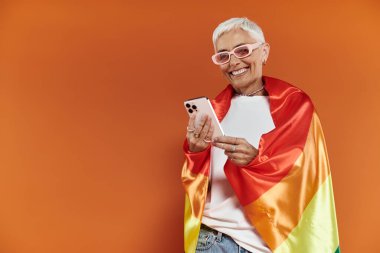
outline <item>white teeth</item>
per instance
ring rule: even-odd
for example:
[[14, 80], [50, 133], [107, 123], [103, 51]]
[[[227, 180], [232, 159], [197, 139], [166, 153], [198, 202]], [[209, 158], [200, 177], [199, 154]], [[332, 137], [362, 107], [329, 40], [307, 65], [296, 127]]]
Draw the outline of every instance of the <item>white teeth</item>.
[[241, 74], [247, 71], [247, 68], [243, 68], [235, 71], [232, 71], [232, 75], [235, 75], [233, 76]]

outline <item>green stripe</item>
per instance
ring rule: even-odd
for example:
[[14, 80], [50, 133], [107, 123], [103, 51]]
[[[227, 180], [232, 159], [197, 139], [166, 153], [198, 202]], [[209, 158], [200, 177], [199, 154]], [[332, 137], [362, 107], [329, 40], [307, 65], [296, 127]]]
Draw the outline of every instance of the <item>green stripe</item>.
[[340, 248], [339, 245], [335, 252], [336, 253], [340, 253], [341, 251], [340, 252]]

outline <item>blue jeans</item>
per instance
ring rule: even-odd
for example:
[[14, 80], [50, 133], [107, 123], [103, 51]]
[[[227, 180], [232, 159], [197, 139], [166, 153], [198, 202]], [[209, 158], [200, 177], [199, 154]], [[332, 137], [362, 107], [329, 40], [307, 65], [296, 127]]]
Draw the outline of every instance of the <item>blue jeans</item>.
[[227, 235], [217, 231], [202, 224], [199, 235], [196, 249], [196, 253], [250, 253], [250, 252], [238, 245], [231, 237]]

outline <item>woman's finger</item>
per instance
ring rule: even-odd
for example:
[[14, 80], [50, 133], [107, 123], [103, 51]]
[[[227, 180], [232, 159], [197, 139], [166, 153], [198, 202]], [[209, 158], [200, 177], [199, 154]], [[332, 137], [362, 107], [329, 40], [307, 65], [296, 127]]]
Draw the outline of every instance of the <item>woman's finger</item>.
[[[197, 115], [194, 117], [201, 117], [199, 121], [199, 122], [198, 126], [195, 126], [195, 133], [200, 135], [203, 128], [207, 121], [207, 115]], [[196, 118], [195, 120], [194, 118], [194, 126], [195, 124]]]
[[225, 153], [230, 161], [237, 165], [242, 166], [249, 164], [253, 159], [253, 158], [245, 154], [241, 153], [237, 153], [225, 152]]
[[226, 151], [224, 152], [227, 157], [237, 159], [242, 159], [246, 157], [246, 155], [242, 153], [234, 152]]
[[235, 145], [236, 143], [236, 139], [237, 139], [236, 137], [226, 136], [219, 136], [214, 138], [213, 142], [217, 143], [221, 143]]
[[[210, 118], [206, 115], [205, 115], [199, 120], [201, 120], [199, 125], [195, 130], [194, 132], [190, 133], [188, 138], [190, 151], [195, 152], [201, 151], [208, 147], [209, 143], [203, 140], [206, 139], [208, 135], [211, 131], [211, 135], [213, 130], [210, 130], [212, 126], [211, 125], [211, 118]], [[211, 136], [210, 139], [211, 141]]]
[[241, 148], [242, 149], [240, 149], [242, 153], [244, 153], [248, 155], [257, 154], [258, 150], [259, 149], [257, 149], [252, 145], [248, 143], [247, 144], [241, 145], [240, 144]]
[[255, 147], [250, 144], [246, 139], [242, 138], [227, 136], [222, 136], [214, 138], [212, 145], [216, 147], [220, 148], [224, 150], [226, 155], [230, 159], [236, 164], [245, 165], [252, 161], [257, 155], [258, 151]]
[[227, 144], [223, 143], [215, 142], [213, 141], [212, 145], [216, 147], [221, 149], [226, 150], [227, 146]]
[[219, 136], [214, 138], [213, 142], [217, 143], [221, 143], [234, 145], [245, 144], [250, 145], [248, 141], [246, 139], [237, 137], [227, 136]]
[[211, 120], [207, 115], [206, 118], [207, 118], [205, 123], [202, 129], [201, 133], [201, 137], [202, 139], [206, 137], [208, 133], [211, 126]]
[[204, 142], [209, 143], [212, 141], [212, 137], [214, 129], [214, 128], [212, 124], [210, 119], [210, 126], [207, 133], [203, 139]]
[[192, 114], [189, 119], [188, 126], [188, 128], [194, 129], [195, 131], [195, 116], [197, 115], [193, 114]]
[[222, 149], [229, 152], [236, 152], [238, 147], [238, 145], [231, 144], [220, 142], [213, 142], [212, 145], [214, 146]]
[[216, 144], [219, 145], [225, 150], [225, 154], [228, 158], [230, 160], [236, 164], [241, 166], [249, 164], [257, 155], [258, 154], [258, 150], [253, 147], [252, 145], [248, 144], [243, 144], [235, 145], [227, 144], [221, 143], [223, 144]]
[[193, 136], [193, 135], [196, 130], [194, 124], [195, 119], [195, 115], [194, 114], [190, 116], [189, 121], [187, 127], [186, 137], [188, 141], [189, 143], [190, 141], [190, 140]]
[[233, 141], [235, 145], [241, 145], [239, 144], [247, 145], [249, 145], [247, 146], [251, 145], [245, 138], [233, 137], [230, 138], [234, 138]]

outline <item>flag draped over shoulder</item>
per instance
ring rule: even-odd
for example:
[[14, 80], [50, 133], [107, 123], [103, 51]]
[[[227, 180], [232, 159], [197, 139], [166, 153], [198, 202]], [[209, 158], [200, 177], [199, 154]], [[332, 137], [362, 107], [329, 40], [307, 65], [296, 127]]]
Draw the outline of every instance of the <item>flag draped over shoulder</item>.
[[[303, 91], [283, 81], [268, 77], [263, 77], [266, 89], [269, 95], [270, 109], [275, 128], [261, 137], [258, 148], [259, 152], [255, 159], [245, 166], [238, 166], [227, 160], [224, 169], [226, 176], [241, 204], [247, 217], [269, 247], [275, 253], [331, 253], [340, 252], [331, 175], [323, 133], [318, 116], [310, 99]], [[198, 153], [189, 152], [186, 140], [184, 146], [186, 160], [182, 170], [182, 181], [186, 192], [185, 207], [184, 240], [186, 253], [195, 252], [203, 212], [207, 194], [210, 171], [210, 148]], [[224, 118], [230, 106], [230, 102], [234, 92], [230, 84], [211, 102], [220, 121]]]

